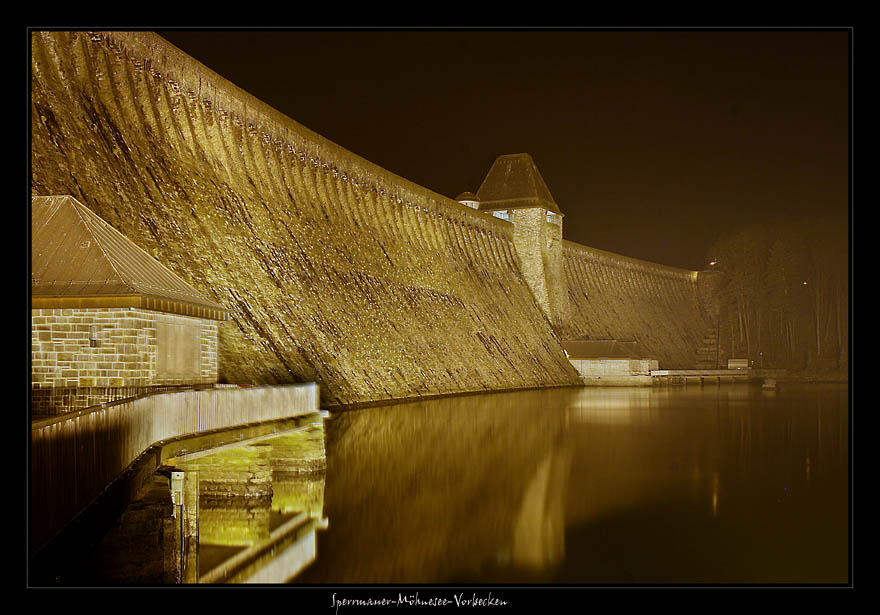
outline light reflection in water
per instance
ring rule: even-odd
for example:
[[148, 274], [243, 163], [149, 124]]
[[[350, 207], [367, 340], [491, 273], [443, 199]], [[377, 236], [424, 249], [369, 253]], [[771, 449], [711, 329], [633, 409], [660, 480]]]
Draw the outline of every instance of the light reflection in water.
[[[460, 397], [364, 409], [334, 415], [327, 423], [326, 473], [300, 474], [295, 469], [304, 459], [295, 446], [263, 445], [199, 466], [199, 472], [215, 472], [214, 486], [234, 474], [229, 493], [248, 492], [240, 507], [206, 503], [203, 530], [204, 548], [251, 548], [299, 512], [334, 522], [317, 534], [311, 562], [292, 581], [307, 583], [540, 583], [845, 582], [847, 577], [847, 387], [781, 387], [772, 397], [743, 385], [679, 389], [568, 389]], [[271, 498], [265, 497], [263, 476], [271, 482]]]
[[718, 512], [718, 501], [720, 485], [720, 478], [717, 472], [713, 474], [712, 481], [712, 512], [713, 516], [717, 516]]
[[523, 499], [513, 523], [512, 552], [513, 565], [533, 569], [543, 569], [557, 564], [564, 558], [565, 548], [565, 500], [572, 454], [565, 442], [561, 442], [559, 447], [550, 451], [526, 486], [524, 492]]
[[696, 582], [837, 580], [846, 579], [846, 447], [843, 439], [820, 449], [827, 471], [821, 492], [799, 501], [799, 508], [775, 509], [767, 522], [778, 491], [802, 465], [806, 450], [818, 450], [816, 399], [821, 396], [839, 434], [846, 429], [846, 387], [782, 389], [771, 397], [744, 385], [658, 389], [575, 389], [455, 398], [356, 411], [333, 418], [328, 427], [328, 471], [325, 508], [335, 523], [320, 539], [321, 557], [295, 581], [310, 583], [585, 582]]
[[[177, 469], [197, 474], [199, 483], [198, 583], [277, 583], [286, 581], [312, 562], [316, 556], [316, 530], [327, 528], [327, 520], [323, 515], [325, 457], [323, 424], [315, 423], [304, 429], [239, 447], [233, 447], [177, 464]], [[276, 554], [268, 560], [264, 554], [268, 549]]]

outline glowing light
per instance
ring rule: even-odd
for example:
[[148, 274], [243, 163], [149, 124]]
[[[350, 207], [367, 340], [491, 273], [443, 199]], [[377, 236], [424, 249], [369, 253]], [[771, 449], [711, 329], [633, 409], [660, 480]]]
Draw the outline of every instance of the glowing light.
[[720, 486], [720, 478], [719, 473], [715, 472], [712, 477], [712, 510], [713, 516], [717, 516], [718, 510], [718, 506]]

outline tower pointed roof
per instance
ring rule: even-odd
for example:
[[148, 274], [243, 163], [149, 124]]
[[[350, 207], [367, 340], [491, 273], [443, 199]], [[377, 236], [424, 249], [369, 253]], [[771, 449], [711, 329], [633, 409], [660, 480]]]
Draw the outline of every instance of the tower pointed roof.
[[480, 210], [491, 210], [533, 207], [540, 207], [559, 215], [563, 215], [550, 192], [531, 156], [527, 153], [500, 155], [492, 165], [477, 193], [480, 200]]
[[31, 286], [32, 308], [72, 307], [134, 307], [225, 320], [227, 312], [221, 305], [204, 298], [191, 286], [71, 196], [32, 197], [31, 258]]

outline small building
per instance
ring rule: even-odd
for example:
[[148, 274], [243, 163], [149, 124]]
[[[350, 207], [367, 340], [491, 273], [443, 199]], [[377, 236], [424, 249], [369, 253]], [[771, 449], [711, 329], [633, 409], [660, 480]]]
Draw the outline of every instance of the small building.
[[606, 339], [596, 339], [594, 340], [575, 340], [563, 341], [562, 345], [571, 363], [586, 385], [629, 386], [651, 385], [651, 371], [659, 368], [658, 360], [649, 358], [644, 350], [637, 341]]
[[31, 262], [31, 291], [32, 325], [31, 368], [32, 415], [61, 414], [101, 403], [176, 386], [216, 383], [218, 375], [218, 324], [229, 318], [226, 308], [207, 298], [71, 196], [32, 197]]
[[460, 194], [455, 200], [462, 204], [467, 206], [473, 209], [479, 209], [480, 201], [478, 197], [471, 192], [467, 191]]

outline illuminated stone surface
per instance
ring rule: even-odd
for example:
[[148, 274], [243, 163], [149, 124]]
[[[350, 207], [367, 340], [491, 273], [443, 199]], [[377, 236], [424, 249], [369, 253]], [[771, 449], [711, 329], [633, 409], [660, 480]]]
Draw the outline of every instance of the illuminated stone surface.
[[[217, 322], [138, 309], [102, 308], [32, 309], [31, 366], [32, 414], [58, 414], [179, 384], [209, 384], [217, 381]], [[156, 334], [160, 326], [168, 323], [184, 323], [194, 332], [197, 343], [194, 348], [196, 362], [190, 362], [195, 371], [179, 374], [160, 369], [160, 353], [163, 349]], [[97, 344], [90, 346], [90, 331], [91, 327], [98, 327]]]
[[219, 379], [245, 383], [320, 382], [324, 403], [331, 404], [464, 391], [572, 384], [579, 382], [522, 277], [512, 243], [510, 226], [398, 177], [346, 151], [254, 99], [154, 35], [143, 33], [98, 34], [55, 32], [32, 35], [32, 195], [71, 194], [211, 300], [229, 308], [231, 320], [219, 330]]
[[650, 355], [665, 365], [715, 366], [718, 350], [712, 342], [713, 329], [708, 325], [718, 308], [711, 303], [715, 288], [697, 272], [660, 265], [606, 252], [563, 240], [563, 215], [530, 155], [522, 153], [498, 156], [478, 189], [478, 206], [481, 211], [507, 219], [514, 225], [513, 241], [523, 275], [535, 299], [562, 339], [598, 339], [639, 340]]
[[704, 351], [713, 354], [714, 348], [704, 348], [704, 337], [710, 333], [711, 306], [701, 273], [650, 263], [565, 241], [563, 246], [565, 280], [570, 301], [571, 318], [559, 329], [562, 339], [602, 339], [637, 340], [650, 358], [657, 358], [661, 367], [676, 365], [697, 366]]
[[245, 93], [154, 34], [55, 32], [32, 34], [32, 194], [73, 196], [206, 296], [229, 309], [231, 321], [218, 328], [220, 381], [262, 384], [315, 381], [321, 385], [322, 403], [329, 405], [438, 394], [580, 383], [556, 337], [638, 339], [667, 367], [691, 366], [708, 331], [695, 273], [641, 262], [562, 241], [561, 227], [524, 208], [514, 211], [511, 225], [407, 181], [335, 145]]
[[513, 241], [523, 275], [541, 309], [558, 331], [571, 317], [562, 266], [562, 214], [529, 153], [500, 155], [489, 170], [478, 191], [478, 204], [480, 210], [510, 221], [514, 226]]

